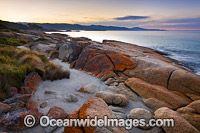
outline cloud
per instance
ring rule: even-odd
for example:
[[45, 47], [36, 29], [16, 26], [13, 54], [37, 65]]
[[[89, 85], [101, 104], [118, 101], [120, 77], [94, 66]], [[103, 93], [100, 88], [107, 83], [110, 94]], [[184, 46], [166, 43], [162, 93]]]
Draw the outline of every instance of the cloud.
[[166, 23], [195, 23], [200, 22], [200, 18], [184, 18], [182, 19], [171, 19], [164, 22]]
[[123, 16], [125, 17], [121, 17], [113, 18], [116, 20], [132, 20], [145, 19], [149, 18], [149, 16]]
[[[117, 21], [115, 17], [115, 19], [105, 18], [98, 19], [97, 21], [88, 21], [81, 24], [85, 24], [89, 25], [92, 24], [99, 25], [112, 26], [129, 27], [129, 28], [134, 27], [150, 28], [157, 29], [189, 29], [187, 30], [194, 29], [200, 29], [200, 17], [195, 17], [197, 18], [190, 18], [174, 19], [176, 18], [170, 19], [165, 18], [163, 19], [156, 19], [150, 18], [152, 19], [146, 19], [142, 21]], [[122, 20], [131, 20], [126, 17], [120, 17], [124, 19], [119, 19]], [[127, 17], [129, 18], [129, 16]], [[149, 18], [148, 16], [147, 18]]]

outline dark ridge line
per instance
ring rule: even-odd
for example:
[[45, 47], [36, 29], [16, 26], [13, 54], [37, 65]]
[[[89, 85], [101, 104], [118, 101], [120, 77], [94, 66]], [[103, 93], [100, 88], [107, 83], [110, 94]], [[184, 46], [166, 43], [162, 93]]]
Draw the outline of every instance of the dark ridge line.
[[[124, 81], [124, 84], [127, 88], [133, 92], [139, 97], [141, 97], [139, 94], [132, 89], [131, 90], [131, 86], [130, 88]], [[143, 101], [143, 100], [142, 99], [142, 101]]]
[[171, 72], [168, 78], [167, 83], [167, 88], [168, 90], [170, 80], [172, 75], [176, 70], [175, 70], [171, 71]]
[[[115, 70], [115, 65], [110, 56], [107, 55], [105, 51], [104, 53], [109, 60], [110, 60], [114, 67]], [[114, 70], [113, 71], [114, 73]]]
[[[130, 69], [134, 69], [136, 66], [133, 68], [126, 68], [122, 71], [121, 72], [126, 76], [130, 78], [132, 78], [132, 77], [124, 73], [126, 70]], [[136, 65], [137, 65], [137, 64], [136, 63]]]
[[113, 70], [114, 73], [119, 77], [121, 76], [117, 73], [117, 70]]

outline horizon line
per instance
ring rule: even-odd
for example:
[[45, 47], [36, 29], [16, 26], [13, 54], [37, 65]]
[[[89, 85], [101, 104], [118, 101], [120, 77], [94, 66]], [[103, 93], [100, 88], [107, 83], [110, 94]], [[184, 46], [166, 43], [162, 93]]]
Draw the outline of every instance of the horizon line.
[[[73, 23], [69, 23], [65, 22], [67, 23], [63, 22], [25, 22], [15, 21], [11, 21], [0, 19], [2, 21], [12, 22], [17, 23], [34, 23], [49, 24], [72, 24], [85, 25], [89, 25], [87, 26], [92, 25], [97, 25], [106, 26], [108, 25], [96, 24], [85, 24]], [[200, 29], [184, 29], [170, 28], [143, 28], [146, 29], [157, 29], [171, 31], [199, 31]], [[134, 26], [132, 27], [120, 26], [113, 26], [116, 27], [121, 27], [130, 28], [134, 28]], [[112, 26], [114, 25], [110, 25], [108, 26]], [[138, 28], [142, 28], [144, 27], [140, 27]], [[139, 27], [137, 26], [135, 26], [135, 27]]]

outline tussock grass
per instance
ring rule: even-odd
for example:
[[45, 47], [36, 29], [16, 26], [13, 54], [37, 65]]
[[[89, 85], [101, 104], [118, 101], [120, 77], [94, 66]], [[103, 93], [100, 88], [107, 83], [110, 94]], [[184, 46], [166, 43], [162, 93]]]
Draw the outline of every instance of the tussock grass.
[[59, 50], [53, 50], [55, 51], [51, 51], [50, 55], [50, 59], [53, 59], [58, 58], [59, 54]]
[[44, 80], [51, 80], [51, 81], [60, 79], [64, 78], [68, 78], [71, 76], [70, 75], [69, 71], [62, 69], [62, 67], [50, 62], [49, 61], [45, 54], [40, 53], [35, 51], [27, 50], [22, 50], [12, 46], [2, 45], [0, 43], [0, 95], [0, 101], [6, 97], [7, 90], [11, 87], [15, 87], [20, 88], [26, 75], [31, 72], [38, 72]]
[[62, 69], [62, 67], [55, 64], [51, 62], [50, 62], [46, 64], [45, 67], [45, 71], [43, 76], [43, 80], [49, 80], [53, 81], [54, 80], [66, 78], [70, 78], [70, 72], [67, 70]]
[[26, 54], [28, 55], [25, 55], [20, 58], [19, 59], [19, 63], [23, 64], [30, 63], [35, 63], [33, 62], [43, 65], [44, 64], [40, 58], [36, 55], [32, 55]]
[[36, 56], [40, 58], [42, 62], [46, 63], [47, 61], [48, 63], [48, 59], [45, 54], [32, 50], [20, 50], [18, 54], [17, 55], [18, 58], [22, 58], [20, 57], [27, 55], [25, 56], [29, 55], [32, 56]]

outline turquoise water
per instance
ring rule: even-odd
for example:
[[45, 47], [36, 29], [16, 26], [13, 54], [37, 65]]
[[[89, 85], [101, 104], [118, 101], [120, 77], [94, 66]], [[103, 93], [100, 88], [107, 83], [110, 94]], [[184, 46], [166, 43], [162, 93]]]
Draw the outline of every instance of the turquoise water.
[[183, 62], [185, 67], [191, 70], [197, 74], [200, 75], [200, 31], [83, 31], [79, 32], [63, 32], [73, 37], [81, 37], [81, 36], [90, 38], [92, 40], [101, 42], [105, 39], [116, 40], [122, 41], [139, 45], [159, 50], [168, 53], [170, 57], [179, 61]]

